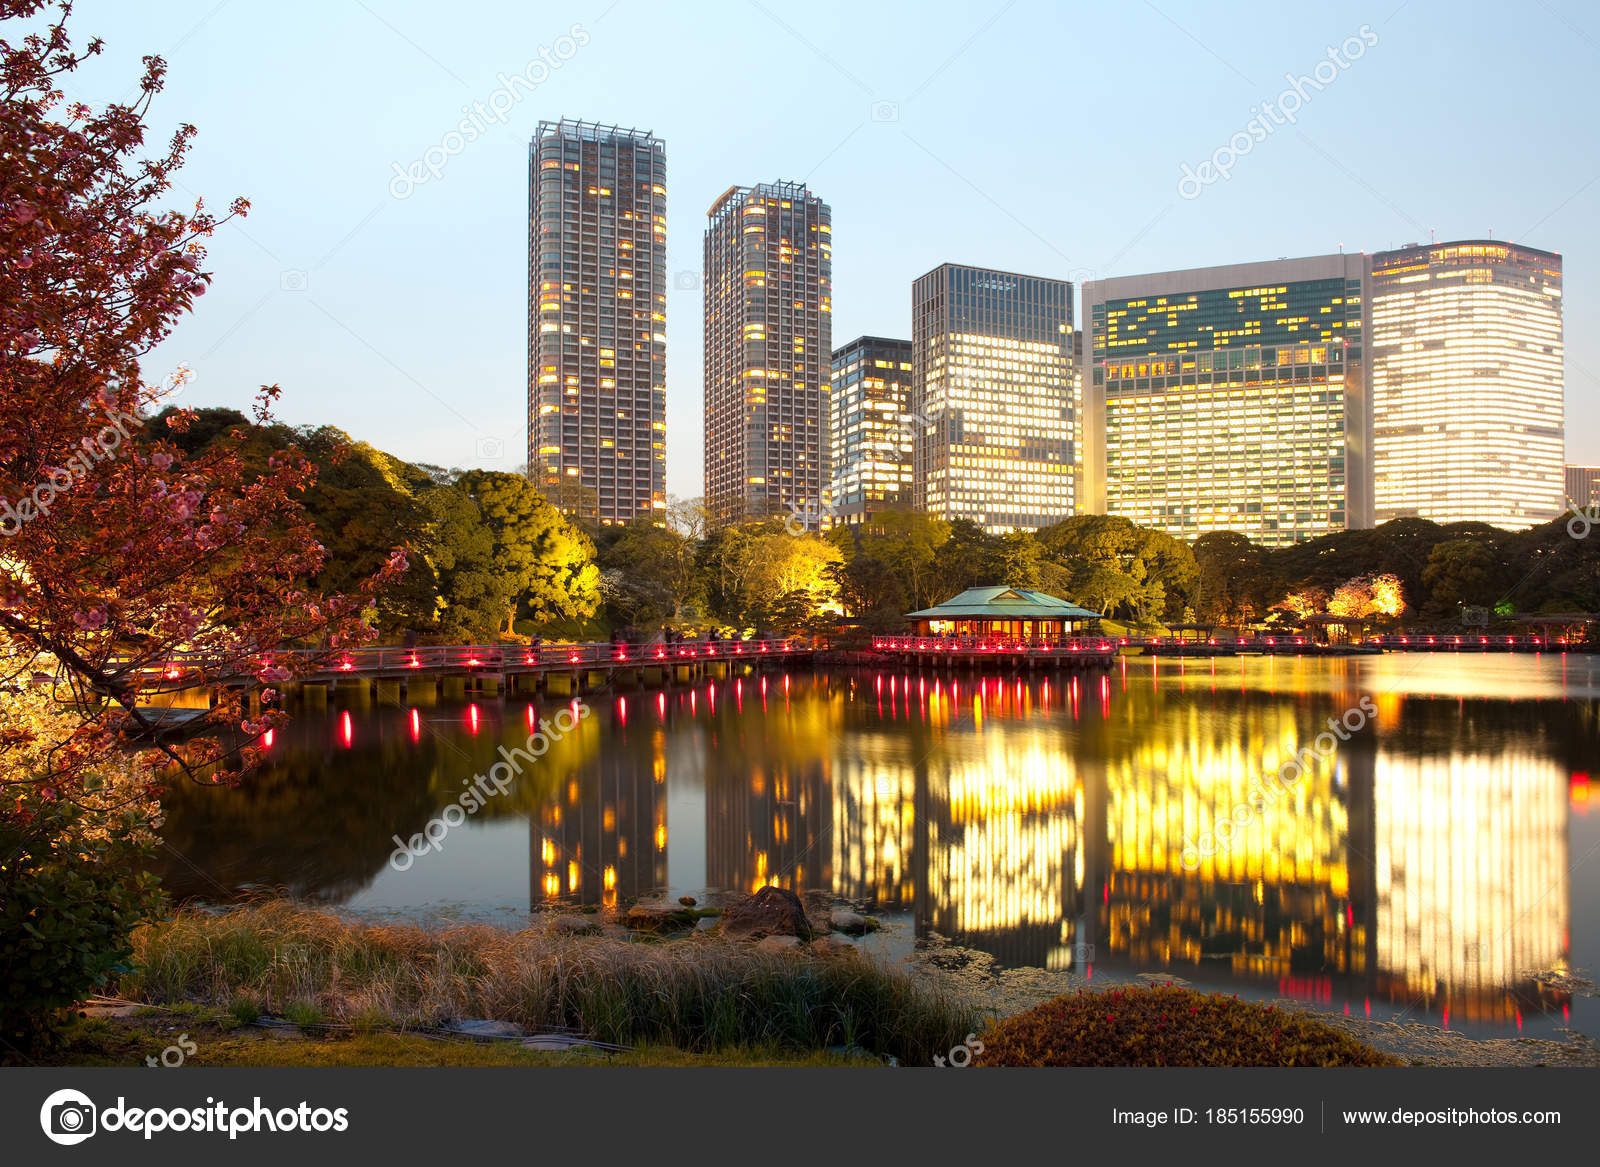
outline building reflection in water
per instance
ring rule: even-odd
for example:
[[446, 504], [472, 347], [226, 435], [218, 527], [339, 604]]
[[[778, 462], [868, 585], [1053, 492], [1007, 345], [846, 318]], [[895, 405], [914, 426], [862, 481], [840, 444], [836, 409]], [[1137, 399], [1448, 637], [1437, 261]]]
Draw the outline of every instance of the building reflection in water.
[[[640, 698], [634, 719], [616, 718], [608, 746], [576, 768], [530, 819], [532, 901], [613, 905], [668, 888], [667, 791], [674, 790], [688, 848], [704, 823], [704, 886], [748, 892], [768, 883], [798, 891], [819, 889], [890, 912], [911, 911], [919, 937], [934, 931], [1014, 966], [1160, 972], [1326, 1003], [1390, 1001], [1464, 1020], [1509, 1024], [1568, 1001], [1540, 979], [1569, 963], [1568, 783], [1555, 741], [1525, 737], [1525, 708], [1382, 695], [1377, 725], [1322, 755], [1304, 748], [1355, 696], [1339, 677], [1323, 692], [1268, 692], [1186, 675], [1167, 688], [1127, 679], [1023, 683], [861, 675], [853, 678], [769, 678]], [[1276, 791], [1269, 780], [1299, 755], [1304, 775]], [[1228, 825], [1231, 841], [1197, 857], [1195, 845]]]
[[[1560, 764], [1536, 750], [1499, 741], [1492, 750], [1471, 750], [1449, 740], [1457, 703], [1385, 699], [1385, 714], [1443, 718], [1434, 739], [1375, 747], [1370, 731], [1326, 754], [1303, 753], [1304, 775], [1274, 796], [1253, 796], [1354, 699], [1337, 691], [1317, 696], [1216, 689], [1208, 699], [1118, 686], [1115, 700], [1097, 680], [1051, 685], [879, 677], [837, 683], [795, 700], [776, 724], [720, 724], [706, 775], [707, 871], [713, 886], [819, 888], [890, 911], [912, 909], [919, 935], [936, 932], [992, 954], [1004, 965], [1062, 968], [1094, 960], [1128, 971], [1166, 971], [1211, 984], [1223, 980], [1320, 1002], [1390, 1000], [1471, 1020], [1507, 1022], [1566, 1002], [1562, 994], [1542, 988], [1537, 974], [1563, 969], [1568, 959], [1567, 782]], [[1185, 867], [1185, 847], [1230, 823], [1233, 841]]]
[[569, 773], [557, 794], [529, 815], [530, 849], [530, 901], [534, 908], [555, 901], [591, 906], [618, 906], [665, 886], [668, 874], [665, 734], [659, 727], [650, 731], [647, 751], [628, 750], [626, 741], [613, 741], [613, 748], [598, 750], [583, 768]]
[[1407, 756], [1378, 751], [1373, 788], [1374, 970], [1387, 995], [1455, 1005], [1470, 1020], [1512, 1021], [1522, 1007], [1538, 1003], [1538, 986], [1528, 974], [1565, 967], [1569, 900], [1566, 777], [1554, 763], [1524, 750], [1439, 757]]

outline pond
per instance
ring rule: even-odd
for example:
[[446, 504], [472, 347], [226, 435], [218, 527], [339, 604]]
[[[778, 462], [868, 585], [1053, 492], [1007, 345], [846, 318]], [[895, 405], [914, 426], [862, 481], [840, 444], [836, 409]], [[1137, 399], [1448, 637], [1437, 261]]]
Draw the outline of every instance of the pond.
[[516, 923], [556, 903], [605, 906], [653, 893], [701, 895], [773, 884], [859, 901], [891, 927], [873, 941], [891, 958], [933, 933], [1011, 966], [1069, 969], [1091, 978], [1157, 972], [1252, 997], [1294, 997], [1329, 1010], [1422, 1020], [1474, 1033], [1545, 1035], [1564, 1025], [1600, 1037], [1600, 1006], [1581, 986], [1600, 965], [1600, 816], [1589, 808], [1589, 773], [1600, 759], [1600, 660], [1579, 655], [1185, 659], [1122, 658], [1110, 673], [1011, 678], [856, 671], [768, 673], [675, 688], [402, 707], [366, 700], [298, 716], [271, 739], [268, 765], [241, 790], [175, 789], [168, 801], [162, 876], [177, 899], [224, 902], [267, 889], [368, 914]]

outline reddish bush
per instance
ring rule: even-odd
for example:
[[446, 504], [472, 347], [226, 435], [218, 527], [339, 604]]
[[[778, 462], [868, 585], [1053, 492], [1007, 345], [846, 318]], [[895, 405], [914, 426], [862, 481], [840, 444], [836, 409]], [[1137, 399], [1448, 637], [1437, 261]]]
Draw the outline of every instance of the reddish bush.
[[1217, 993], [1203, 994], [1169, 985], [1080, 992], [1055, 998], [990, 1026], [981, 1038], [984, 1047], [975, 1064], [986, 1066], [1367, 1066], [1399, 1064], [1394, 1059], [1305, 1014], [1249, 1002]]

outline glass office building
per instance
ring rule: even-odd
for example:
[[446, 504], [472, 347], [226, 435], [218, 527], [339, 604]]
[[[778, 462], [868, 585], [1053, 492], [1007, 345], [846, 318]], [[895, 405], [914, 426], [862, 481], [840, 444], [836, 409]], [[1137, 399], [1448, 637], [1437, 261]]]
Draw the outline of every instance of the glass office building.
[[704, 253], [704, 307], [705, 501], [712, 521], [722, 523], [771, 516], [825, 516], [828, 507], [831, 362], [831, 210], [803, 184], [783, 182], [730, 188], [709, 208]]
[[529, 476], [562, 511], [602, 524], [625, 523], [638, 516], [661, 516], [665, 509], [665, 150], [663, 140], [643, 131], [567, 120], [540, 122], [530, 147], [528, 424], [527, 460]]
[[1235, 530], [1264, 545], [1279, 546], [1372, 522], [1368, 460], [1371, 420], [1363, 373], [1365, 256], [1341, 254], [1110, 279], [1085, 283], [1083, 295], [1087, 337], [1083, 347], [1085, 511], [1117, 515], [1189, 540], [1212, 531]]
[[946, 263], [916, 280], [913, 287], [913, 364], [914, 494], [921, 508], [944, 519], [969, 519], [991, 533], [1044, 527], [1074, 514], [1076, 468], [1072, 285], [1065, 281]]
[[1371, 257], [1371, 379], [1374, 413], [1374, 495], [1377, 521], [1415, 515], [1438, 522], [1477, 521], [1517, 530], [1551, 519], [1564, 509], [1564, 445], [1562, 263], [1560, 255], [1503, 242], [1474, 240], [1405, 247]]
[[912, 427], [908, 424], [911, 405], [912, 345], [909, 341], [863, 335], [835, 350], [832, 356], [831, 441], [832, 522], [859, 525], [868, 515], [886, 508], [913, 506], [913, 476]]

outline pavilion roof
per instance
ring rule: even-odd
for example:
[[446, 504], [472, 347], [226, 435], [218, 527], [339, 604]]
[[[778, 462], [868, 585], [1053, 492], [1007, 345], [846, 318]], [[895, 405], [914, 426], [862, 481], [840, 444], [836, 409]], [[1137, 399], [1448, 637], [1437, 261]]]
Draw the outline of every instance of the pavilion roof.
[[996, 586], [970, 588], [933, 607], [909, 613], [907, 617], [934, 619], [1055, 619], [1066, 620], [1099, 618], [1100, 614], [1049, 594], [1028, 589]]

